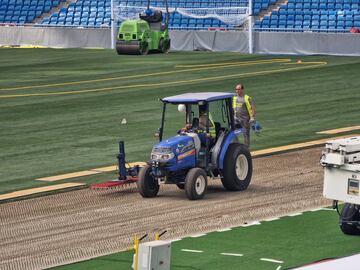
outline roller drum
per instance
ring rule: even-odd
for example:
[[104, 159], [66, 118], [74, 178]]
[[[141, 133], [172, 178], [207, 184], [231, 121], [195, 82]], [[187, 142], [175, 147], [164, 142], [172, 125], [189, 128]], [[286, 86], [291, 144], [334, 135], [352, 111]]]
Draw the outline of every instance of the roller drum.
[[126, 55], [135, 54], [147, 54], [147, 46], [138, 41], [117, 41], [116, 46], [116, 50], [118, 54], [128, 54]]

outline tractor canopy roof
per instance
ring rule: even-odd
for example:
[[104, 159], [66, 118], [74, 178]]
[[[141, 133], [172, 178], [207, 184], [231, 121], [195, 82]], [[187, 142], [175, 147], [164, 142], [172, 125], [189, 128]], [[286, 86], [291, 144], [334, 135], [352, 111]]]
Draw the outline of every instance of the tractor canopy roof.
[[176, 104], [193, 103], [191, 104], [202, 102], [209, 102], [231, 98], [235, 95], [233, 93], [221, 92], [201, 92], [199, 93], [187, 93], [179, 95], [174, 96], [166, 97], [162, 99], [163, 102]]

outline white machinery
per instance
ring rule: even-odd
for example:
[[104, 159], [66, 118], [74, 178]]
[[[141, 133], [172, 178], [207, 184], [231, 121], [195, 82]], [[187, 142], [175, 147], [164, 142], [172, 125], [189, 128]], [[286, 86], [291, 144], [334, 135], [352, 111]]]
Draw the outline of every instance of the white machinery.
[[139, 245], [138, 257], [137, 270], [170, 270], [171, 248], [171, 242], [158, 240], [155, 241], [143, 243]]
[[340, 219], [339, 224], [342, 230], [346, 234], [360, 234], [360, 195], [359, 191], [360, 183], [360, 137], [352, 137], [350, 138], [328, 141], [321, 157], [320, 163], [324, 168], [324, 186], [323, 193], [324, 197], [334, 200], [334, 208], [338, 209], [337, 206], [337, 201], [344, 201], [345, 205], [340, 215]]

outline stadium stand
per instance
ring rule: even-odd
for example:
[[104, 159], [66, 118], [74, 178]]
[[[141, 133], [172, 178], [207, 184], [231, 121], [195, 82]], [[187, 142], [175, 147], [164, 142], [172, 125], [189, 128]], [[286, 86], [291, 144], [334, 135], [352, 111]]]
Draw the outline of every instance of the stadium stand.
[[273, 10], [267, 15], [256, 21], [255, 26], [258, 30], [296, 31], [339, 32], [347, 32], [354, 27], [360, 27], [360, 13], [359, 8], [360, 4], [360, 0], [289, 0], [286, 4], [282, 4], [278, 9]]
[[89, 26], [93, 27], [98, 26], [110, 26], [111, 16], [111, 1], [91, 0], [79, 0], [74, 3], [70, 3], [67, 7], [62, 8], [56, 13], [51, 14], [51, 16], [44, 18], [41, 23], [43, 24], [52, 25], [80, 26]]
[[40, 17], [43, 13], [47, 13], [54, 7], [59, 6], [60, 3], [66, 0], [0, 0], [0, 23], [7, 23], [22, 24], [34, 22], [35, 18]]
[[[103, 26], [107, 27], [110, 26], [111, 16], [111, 4], [110, 0], [79, 0], [74, 3], [70, 3], [67, 8], [62, 8], [58, 13], [54, 13], [50, 16], [43, 19], [41, 23], [49, 25], [85, 26], [99, 27]], [[170, 28], [175, 29], [198, 29], [219, 28], [231, 29], [232, 27], [215, 18], [197, 19], [184, 16], [176, 12], [172, 12], [170, 15]], [[169, 7], [188, 8], [200, 8], [204, 7], [211, 8], [221, 7], [225, 4], [232, 6], [238, 6], [240, 1], [220, 1], [214, 2], [186, 0], [174, 0], [169, 2]], [[130, 6], [146, 6], [146, 1], [129, 0], [125, 3]], [[163, 7], [163, 3], [156, 2], [152, 2], [152, 6]]]
[[[347, 32], [354, 27], [360, 28], [360, 0], [289, 0], [284, 4], [277, 6], [277, 0], [254, 0], [253, 5], [253, 13], [257, 19], [255, 22], [255, 29], [259, 31], [308, 31]], [[71, 2], [48, 16], [46, 16], [51, 9], [59, 6], [61, 2], [65, 2], [65, 0], [0, 0], [0, 23], [11, 23], [20, 24], [31, 23], [37, 18], [42, 18], [40, 24], [45, 25], [80, 27], [109, 27], [111, 22], [111, 0], [79, 0]], [[235, 27], [225, 23], [216, 18], [191, 18], [183, 15], [175, 11], [170, 14], [170, 29], [207, 29], [212, 28], [231, 29]], [[217, 8], [226, 6], [237, 7], [241, 5], [242, 1], [238, 0], [215, 1], [201, 0], [169, 0], [169, 7], [186, 8]], [[139, 6], [146, 6], [146, 0], [121, 0], [128, 5]], [[151, 5], [156, 6], [163, 7], [163, 1], [153, 1]]]
[[276, 0], [254, 0], [253, 5], [253, 15], [257, 16], [258, 14], [259, 16], [260, 12], [264, 11], [268, 9], [270, 5], [272, 5], [276, 4]]

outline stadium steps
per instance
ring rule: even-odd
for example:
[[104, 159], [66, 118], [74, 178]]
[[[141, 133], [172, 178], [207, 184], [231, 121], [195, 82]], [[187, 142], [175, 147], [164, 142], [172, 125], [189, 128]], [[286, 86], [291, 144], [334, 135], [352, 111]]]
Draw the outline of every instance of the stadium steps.
[[272, 11], [277, 10], [279, 9], [282, 4], [287, 4], [288, 2], [288, 0], [278, 0], [274, 5], [270, 5], [267, 10], [260, 12], [258, 16], [256, 16], [254, 21], [260, 20], [260, 21], [262, 20], [264, 16], [271, 15]]
[[46, 17], [52, 16], [51, 15], [51, 14], [59, 12], [61, 8], [68, 8], [68, 7], [70, 3], [74, 3], [78, 0], [66, 0], [66, 2], [60, 2], [60, 4], [58, 6], [54, 7], [47, 13], [43, 13], [42, 16], [41, 16], [37, 18], [32, 22], [35, 24], [41, 24], [42, 20]]

